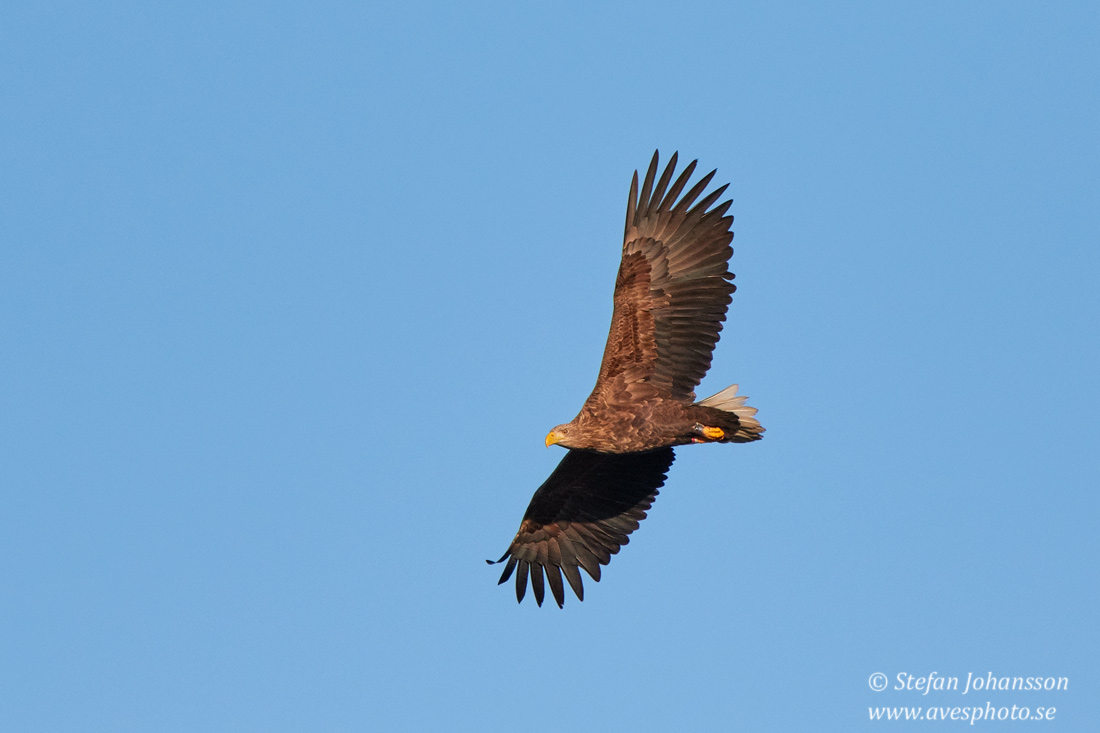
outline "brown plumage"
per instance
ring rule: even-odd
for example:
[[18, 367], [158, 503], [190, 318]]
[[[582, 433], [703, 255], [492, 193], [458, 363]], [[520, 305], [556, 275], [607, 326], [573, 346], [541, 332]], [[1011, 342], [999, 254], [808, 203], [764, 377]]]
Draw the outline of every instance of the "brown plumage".
[[748, 442], [760, 439], [764, 431], [735, 385], [696, 403], [694, 389], [706, 373], [735, 287], [726, 266], [732, 253], [730, 200], [713, 206], [728, 186], [722, 186], [699, 199], [715, 174], [713, 170], [681, 196], [697, 164], [693, 160], [672, 183], [677, 157], [675, 153], [657, 181], [658, 156], [655, 152], [639, 194], [637, 170], [632, 181], [628, 203], [622, 258], [616, 282], [611, 328], [595, 388], [573, 421], [553, 428], [545, 442], [570, 449], [565, 458], [534, 495], [515, 538], [500, 562], [508, 560], [499, 583], [505, 582], [516, 569], [517, 600], [523, 599], [529, 580], [539, 606], [545, 595], [544, 574], [559, 607], [564, 605], [563, 575], [580, 600], [584, 597], [579, 567], [598, 582], [601, 565], [606, 565], [645, 517], [674, 460], [672, 446], [706, 442]]

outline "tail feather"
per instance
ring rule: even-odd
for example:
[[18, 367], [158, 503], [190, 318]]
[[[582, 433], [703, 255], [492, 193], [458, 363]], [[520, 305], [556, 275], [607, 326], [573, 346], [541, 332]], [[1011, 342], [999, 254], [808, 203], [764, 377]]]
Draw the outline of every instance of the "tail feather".
[[695, 403], [700, 406], [711, 408], [734, 414], [738, 425], [735, 435], [730, 437], [732, 442], [747, 442], [760, 439], [765, 430], [754, 417], [758, 410], [746, 404], [747, 396], [737, 396], [738, 385], [734, 384], [711, 396]]

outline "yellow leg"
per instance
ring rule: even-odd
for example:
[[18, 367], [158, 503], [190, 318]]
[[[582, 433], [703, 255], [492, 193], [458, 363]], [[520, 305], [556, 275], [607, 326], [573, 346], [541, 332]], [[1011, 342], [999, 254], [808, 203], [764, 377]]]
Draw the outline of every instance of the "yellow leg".
[[725, 436], [724, 430], [718, 427], [704, 426], [701, 432], [707, 438], [711, 440], [719, 440]]

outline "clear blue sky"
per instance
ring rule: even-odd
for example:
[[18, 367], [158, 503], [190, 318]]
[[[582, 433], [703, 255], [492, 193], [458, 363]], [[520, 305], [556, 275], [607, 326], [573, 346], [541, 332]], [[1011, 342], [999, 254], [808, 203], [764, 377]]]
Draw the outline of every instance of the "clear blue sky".
[[[693, 730], [798, 731], [888, 730], [904, 724], [868, 721], [868, 706], [1053, 705], [1057, 716], [1035, 730], [1094, 731], [1100, 719], [1100, 458], [1096, 422], [1100, 398], [1100, 11], [1095, 3], [902, 3], [524, 4], [6, 4], [0, 15], [0, 729], [14, 731]], [[572, 418], [593, 385], [608, 326], [629, 178], [657, 149], [695, 159], [732, 186], [738, 292], [702, 394], [739, 382], [769, 431], [761, 444], [684, 448], [649, 518], [580, 604], [520, 607], [483, 561], [504, 551], [532, 494], [563, 454], [542, 444], [548, 429]], [[1068, 676], [1068, 691], [991, 693], [870, 691], [871, 673], [927, 675]]]

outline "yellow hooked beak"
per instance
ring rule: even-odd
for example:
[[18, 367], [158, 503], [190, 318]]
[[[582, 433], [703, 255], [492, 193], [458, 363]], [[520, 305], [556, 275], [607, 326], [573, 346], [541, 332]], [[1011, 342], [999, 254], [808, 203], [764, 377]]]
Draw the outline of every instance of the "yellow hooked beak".
[[546, 437], [545, 442], [546, 447], [550, 447], [550, 446], [559, 442], [561, 438], [559, 434], [552, 430]]

